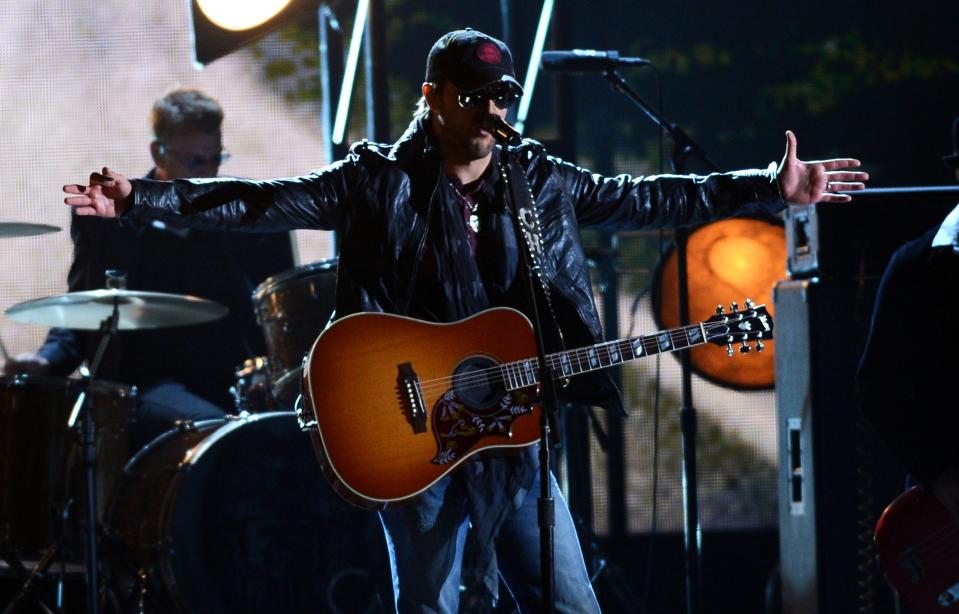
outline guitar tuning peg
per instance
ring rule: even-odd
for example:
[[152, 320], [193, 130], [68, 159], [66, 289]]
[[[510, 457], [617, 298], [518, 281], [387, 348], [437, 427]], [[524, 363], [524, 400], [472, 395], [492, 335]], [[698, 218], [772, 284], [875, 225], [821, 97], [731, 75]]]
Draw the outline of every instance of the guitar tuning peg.
[[755, 306], [755, 304], [750, 298], [746, 298], [744, 302], [744, 306], [746, 310], [751, 309]]
[[740, 353], [745, 354], [749, 353], [753, 350], [752, 349], [747, 343], [745, 340], [743, 340], [739, 349]]
[[730, 310], [734, 313], [738, 313], [739, 307], [738, 303], [734, 302], [732, 302], [730, 306]]
[[732, 343], [731, 342], [727, 344], [726, 352], [727, 351], [727, 356], [731, 357], [735, 355], [735, 351], [734, 351]]
[[758, 339], [756, 343], [756, 352], [760, 352], [764, 351], [765, 346], [762, 341], [761, 339]]
[[721, 305], [717, 305], [715, 313], [718, 315], [722, 315], [724, 311], [724, 309], [723, 305], [719, 304]]

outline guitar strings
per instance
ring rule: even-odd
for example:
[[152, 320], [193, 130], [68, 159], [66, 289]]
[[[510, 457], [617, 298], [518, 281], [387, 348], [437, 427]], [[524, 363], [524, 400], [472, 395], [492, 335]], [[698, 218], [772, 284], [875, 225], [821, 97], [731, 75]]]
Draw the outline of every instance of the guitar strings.
[[[685, 328], [677, 329], [649, 335], [611, 341], [586, 348], [581, 348], [565, 352], [570, 359], [574, 359], [582, 365], [584, 359], [589, 365], [589, 350], [595, 347], [601, 352], [606, 345], [606, 356], [611, 357], [609, 346], [614, 344], [618, 347], [626, 346], [632, 349], [631, 339], [640, 339], [644, 348], [645, 355], [649, 355], [649, 347], [657, 348], [657, 341], [655, 337], [661, 334], [669, 334], [671, 343], [683, 336], [688, 339], [688, 331], [700, 328], [696, 325]], [[490, 380], [489, 375], [502, 373], [503, 367], [509, 369], [508, 365], [516, 365], [516, 379], [521, 381], [525, 374], [519, 367], [518, 363], [529, 362], [531, 367], [538, 369], [539, 363], [537, 358], [532, 358], [527, 360], [502, 363], [494, 367], [474, 371], [459, 378], [460, 388], [472, 388], [471, 384], [482, 386], [488, 384]], [[449, 376], [422, 381], [420, 387], [422, 391], [433, 391], [438, 387], [445, 388], [456, 378]], [[565, 353], [562, 352], [546, 356], [550, 361], [552, 367], [563, 367], [559, 356]], [[710, 323], [703, 326], [709, 330], [727, 327], [727, 323]], [[591, 367], [580, 372], [590, 371], [596, 369]], [[602, 365], [598, 368], [612, 365]]]
[[959, 528], [954, 523], [950, 523], [930, 533], [922, 540], [912, 546], [912, 550], [918, 554], [925, 554], [938, 548], [948, 539], [959, 536]]
[[928, 567], [932, 563], [940, 560], [950, 555], [956, 557], [959, 553], [959, 539], [956, 539], [957, 536], [953, 530], [953, 535], [949, 535], [949, 539], [943, 538], [935, 544], [925, 548], [920, 555], [917, 551], [916, 559], [920, 565]]
[[[461, 387], [471, 387], [462, 385], [479, 382], [479, 386], [489, 382], [489, 374], [501, 374], [504, 368], [510, 369], [509, 365], [515, 365], [515, 376], [518, 381], [526, 375], [519, 367], [520, 362], [529, 362], [531, 368], [538, 371], [539, 361], [537, 356], [526, 360], [501, 363], [496, 366], [471, 372], [467, 375], [462, 376], [459, 380]], [[424, 391], [448, 387], [450, 382], [457, 378], [449, 376], [422, 381], [420, 387]], [[582, 365], [584, 359], [589, 364], [589, 348], [580, 348], [566, 352], [570, 360], [574, 359]], [[547, 356], [551, 367], [562, 367], [561, 352], [557, 354], [551, 354]], [[612, 355], [608, 350], [608, 344], [625, 345], [631, 348], [632, 344], [627, 340], [615, 340], [601, 345], [607, 345], [607, 356]], [[683, 334], [683, 330], [677, 331], [668, 331], [671, 339], [679, 339], [675, 335]], [[642, 340], [645, 354], [649, 354], [645, 337], [637, 337]], [[655, 348], [655, 340], [651, 340]]]
[[[551, 368], [563, 368], [560, 356], [565, 354], [571, 361], [575, 359], [581, 366], [584, 360], [590, 365], [589, 356], [590, 350], [595, 350], [600, 358], [604, 348], [607, 358], [611, 360], [612, 353], [610, 346], [633, 348], [633, 340], [639, 339], [644, 349], [644, 355], [650, 355], [648, 347], [658, 348], [657, 337], [666, 334], [669, 338], [672, 346], [676, 340], [685, 337], [688, 344], [690, 331], [700, 329], [699, 324], [648, 335], [615, 340], [593, 346], [547, 355]], [[538, 370], [539, 364], [538, 357], [526, 360], [501, 363], [493, 367], [477, 370], [461, 377], [449, 376], [420, 381], [420, 391], [425, 392], [432, 392], [439, 388], [447, 388], [455, 379], [461, 389], [480, 387], [490, 384], [490, 375], [498, 375], [505, 381], [509, 376], [510, 365], [516, 365], [516, 378], [521, 381], [525, 374], [519, 367], [518, 363], [528, 362], [531, 368]], [[714, 322], [701, 324], [707, 332], [729, 327], [729, 323]], [[595, 369], [591, 367], [579, 373]], [[671, 347], [670, 349], [686, 349]], [[598, 368], [612, 365], [602, 365]], [[528, 386], [535, 385], [535, 381]]]

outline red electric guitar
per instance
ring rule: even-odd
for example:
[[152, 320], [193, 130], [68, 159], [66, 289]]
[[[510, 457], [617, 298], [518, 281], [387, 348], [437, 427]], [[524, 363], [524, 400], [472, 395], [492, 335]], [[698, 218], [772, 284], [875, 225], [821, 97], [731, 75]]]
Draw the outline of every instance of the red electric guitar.
[[875, 545], [884, 574], [890, 583], [897, 589], [900, 598], [912, 614], [947, 613], [959, 613], [959, 525], [946, 509], [936, 498], [917, 487], [913, 487], [901, 495], [886, 508], [876, 526]]
[[[318, 458], [334, 489], [350, 502], [362, 507], [383, 509], [415, 497], [474, 454], [490, 448], [520, 448], [539, 441], [539, 409], [534, 402], [539, 375], [532, 324], [516, 309], [494, 308], [453, 324], [436, 324], [388, 314], [360, 313], [338, 320], [318, 337], [304, 367], [303, 395], [309, 408], [297, 408], [302, 427], [311, 433]], [[652, 355], [707, 343], [722, 345], [732, 356], [735, 344], [744, 353], [752, 349], [746, 342], [755, 340], [757, 351], [772, 337], [773, 321], [764, 307], [746, 302], [744, 309], [718, 314], [701, 323], [643, 336], [630, 337], [546, 356], [558, 380]]]

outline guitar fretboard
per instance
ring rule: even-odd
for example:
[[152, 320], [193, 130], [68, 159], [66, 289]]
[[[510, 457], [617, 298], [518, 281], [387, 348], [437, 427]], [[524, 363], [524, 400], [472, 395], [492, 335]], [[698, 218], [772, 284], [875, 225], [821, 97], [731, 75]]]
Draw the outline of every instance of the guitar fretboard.
[[[689, 348], [707, 342], [704, 324], [697, 324], [647, 335], [624, 338], [581, 348], [550, 354], [546, 358], [556, 378], [563, 378], [598, 370], [652, 355]], [[499, 365], [500, 374], [507, 390], [514, 390], [535, 385], [539, 380], [539, 359], [534, 357], [527, 359], [506, 363]]]

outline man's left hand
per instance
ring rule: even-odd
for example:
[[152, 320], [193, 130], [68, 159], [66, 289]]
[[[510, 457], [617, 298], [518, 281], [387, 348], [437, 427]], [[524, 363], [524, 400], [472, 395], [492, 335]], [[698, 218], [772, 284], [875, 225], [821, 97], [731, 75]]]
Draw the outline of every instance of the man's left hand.
[[851, 196], [842, 192], [861, 190], [865, 187], [864, 182], [869, 179], [866, 172], [844, 170], [859, 167], [861, 163], [858, 159], [844, 158], [805, 162], [797, 158], [797, 141], [794, 132], [786, 131], [786, 153], [777, 173], [777, 178], [784, 201], [789, 204], [809, 204], [817, 202], [847, 202], [851, 200]]

